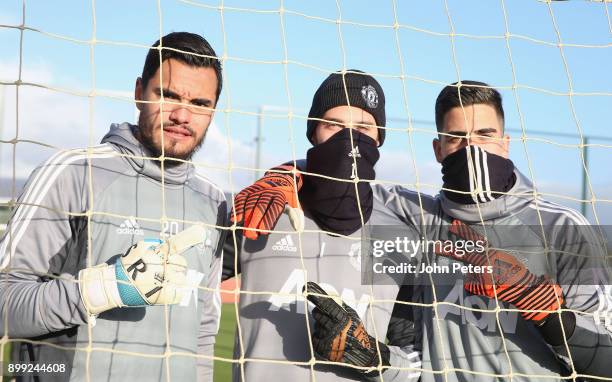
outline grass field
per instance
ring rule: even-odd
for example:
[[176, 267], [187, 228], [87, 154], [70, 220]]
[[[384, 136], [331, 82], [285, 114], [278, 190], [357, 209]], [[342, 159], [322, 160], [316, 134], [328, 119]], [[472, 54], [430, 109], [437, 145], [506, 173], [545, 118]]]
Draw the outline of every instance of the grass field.
[[[222, 304], [222, 316], [219, 330], [219, 334], [216, 340], [215, 351], [215, 356], [228, 358], [232, 358], [233, 354], [233, 349], [234, 335], [236, 324], [235, 309], [233, 304]], [[215, 361], [214, 370], [214, 382], [220, 382], [231, 381], [232, 365], [230, 362]], [[5, 346], [4, 353], [3, 362], [9, 362], [10, 344]], [[2, 381], [7, 382], [9, 378], [3, 378]]]
[[[234, 304], [223, 304], [219, 333], [216, 339], [215, 352], [215, 356], [227, 358], [232, 358], [233, 352], [234, 335], [236, 326], [236, 317]], [[232, 363], [220, 361], [216, 360], [214, 368], [214, 382], [220, 382], [231, 381]]]
[[[10, 344], [8, 344], [4, 346], [4, 351], [2, 359], [0, 361], [2, 361], [5, 365], [9, 360], [9, 356], [11, 347]], [[8, 377], [3, 377], [2, 380], [4, 382], [9, 380]]]

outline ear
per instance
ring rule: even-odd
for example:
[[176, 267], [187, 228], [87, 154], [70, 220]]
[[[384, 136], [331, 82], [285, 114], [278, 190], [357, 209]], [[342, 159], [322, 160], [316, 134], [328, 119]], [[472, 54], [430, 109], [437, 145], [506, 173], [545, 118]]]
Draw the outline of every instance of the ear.
[[439, 139], [438, 138], [434, 138], [432, 142], [432, 145], [435, 156], [438, 163], [442, 163], [443, 157], [442, 159], [441, 147], [441, 143]]
[[138, 77], [136, 81], [135, 88], [134, 98], [136, 102], [136, 106], [139, 111], [142, 111], [144, 104], [137, 101], [142, 101], [143, 99], [143, 94], [144, 90], [142, 86], [142, 78]]
[[210, 118], [211, 122], [213, 118], [214, 118], [216, 110], [218, 104], [218, 100], [217, 100], [212, 107], [213, 110], [211, 110]]
[[504, 158], [508, 159], [509, 155], [509, 151], [510, 137], [509, 135], [504, 135], [502, 139], [502, 141], [504, 152], [505, 153]]

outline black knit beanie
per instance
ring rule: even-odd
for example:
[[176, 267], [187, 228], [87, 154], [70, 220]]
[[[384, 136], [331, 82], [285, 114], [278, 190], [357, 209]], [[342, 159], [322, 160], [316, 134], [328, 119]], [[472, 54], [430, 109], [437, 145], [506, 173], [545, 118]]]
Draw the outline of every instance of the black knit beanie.
[[308, 116], [307, 129], [306, 135], [310, 142], [314, 144], [313, 137], [315, 129], [319, 122], [311, 118], [322, 118], [326, 111], [338, 106], [350, 105], [364, 110], [371, 114], [374, 118], [378, 127], [380, 147], [383, 143], [385, 138], [385, 129], [380, 127], [385, 127], [386, 123], [385, 108], [385, 98], [383, 90], [379, 83], [371, 76], [361, 71], [352, 69], [344, 75], [340, 72], [333, 73], [324, 80], [314, 95], [312, 105]]

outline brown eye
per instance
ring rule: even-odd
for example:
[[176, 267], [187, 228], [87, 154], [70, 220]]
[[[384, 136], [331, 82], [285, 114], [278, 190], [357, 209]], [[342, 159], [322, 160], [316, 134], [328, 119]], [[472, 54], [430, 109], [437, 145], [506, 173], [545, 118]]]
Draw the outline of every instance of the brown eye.
[[324, 122], [323, 124], [326, 129], [335, 130], [337, 130], [343, 128], [343, 126], [337, 123], [331, 123], [333, 122], [326, 123]]

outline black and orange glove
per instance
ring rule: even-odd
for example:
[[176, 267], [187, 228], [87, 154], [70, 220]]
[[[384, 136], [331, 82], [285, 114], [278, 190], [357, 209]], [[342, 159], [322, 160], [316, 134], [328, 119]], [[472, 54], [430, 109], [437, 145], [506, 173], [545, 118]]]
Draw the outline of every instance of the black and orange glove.
[[[308, 282], [305, 288], [307, 292], [307, 299], [316, 306], [313, 310], [314, 328], [312, 335], [312, 342], [315, 353], [323, 360], [353, 365], [361, 367], [373, 368], [378, 366], [381, 359], [383, 366], [389, 366], [390, 354], [388, 347], [383, 342], [378, 342], [378, 347], [381, 353], [380, 360], [377, 353], [377, 341], [367, 333], [363, 324], [356, 312], [344, 302], [340, 305], [333, 299], [317, 284], [313, 282]], [[377, 373], [376, 370], [357, 369], [363, 373]]]
[[282, 165], [271, 169], [260, 179], [250, 186], [242, 190], [235, 196], [233, 210], [230, 217], [232, 222], [243, 223], [244, 231], [244, 237], [255, 240], [260, 235], [267, 235], [275, 226], [287, 204], [289, 208], [289, 213], [292, 224], [298, 229], [299, 225], [297, 221], [300, 217], [300, 210], [298, 205], [297, 194], [303, 183], [302, 176], [299, 172], [293, 173], [294, 167], [289, 165]]
[[[466, 253], [461, 256], [452, 251], [445, 251], [438, 247], [436, 253], [465, 263], [483, 267], [491, 266], [492, 272], [472, 273], [467, 274], [464, 288], [471, 293], [488, 297], [493, 299], [497, 296], [498, 300], [506, 302], [513, 305], [520, 310], [523, 318], [540, 325], [552, 313], [558, 311], [564, 301], [561, 287], [555, 283], [546, 275], [537, 276], [530, 272], [526, 266], [514, 256], [505, 251], [490, 249], [480, 252], [474, 251]], [[487, 247], [485, 238], [464, 223], [458, 220], [454, 220], [449, 231], [464, 240], [476, 241], [481, 240]]]

